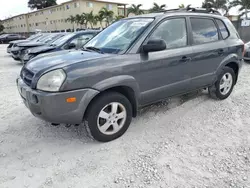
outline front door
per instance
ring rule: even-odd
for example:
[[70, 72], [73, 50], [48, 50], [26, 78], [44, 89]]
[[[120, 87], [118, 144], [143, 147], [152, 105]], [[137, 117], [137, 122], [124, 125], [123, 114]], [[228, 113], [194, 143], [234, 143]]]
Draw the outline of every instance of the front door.
[[192, 61], [190, 57], [192, 56], [192, 49], [189, 45], [189, 39], [188, 41], [186, 18], [174, 18], [165, 20], [159, 24], [153, 32], [144, 43], [151, 39], [163, 39], [166, 43], [167, 49], [162, 51], [155, 52], [151, 52], [147, 54], [143, 53], [140, 54], [141, 62], [141, 67], [139, 79], [139, 83], [141, 91], [141, 104], [143, 105], [151, 103], [160, 100], [164, 99], [170, 96], [187, 92], [190, 88], [190, 78], [193, 78], [190, 74], [192, 68], [190, 65]]

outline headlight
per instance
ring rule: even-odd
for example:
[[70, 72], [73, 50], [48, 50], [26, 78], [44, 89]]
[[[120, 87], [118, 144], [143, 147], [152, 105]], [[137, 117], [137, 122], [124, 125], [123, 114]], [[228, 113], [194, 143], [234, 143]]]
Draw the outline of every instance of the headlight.
[[39, 80], [38, 79], [37, 88], [38, 90], [47, 91], [59, 91], [60, 88], [64, 81], [66, 77], [66, 76], [65, 72], [61, 69], [57, 69], [57, 70], [52, 71], [45, 74], [41, 76]]

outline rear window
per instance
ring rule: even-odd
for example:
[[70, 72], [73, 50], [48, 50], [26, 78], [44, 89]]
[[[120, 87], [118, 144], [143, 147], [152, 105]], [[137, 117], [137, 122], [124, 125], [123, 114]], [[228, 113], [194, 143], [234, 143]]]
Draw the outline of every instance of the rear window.
[[216, 19], [216, 21], [218, 25], [220, 31], [222, 35], [222, 38], [225, 39], [229, 37], [229, 33], [227, 28], [224, 23], [220, 20]]
[[199, 18], [191, 18], [191, 22], [193, 38], [193, 43], [196, 44], [202, 44], [217, 41], [219, 40], [219, 37], [217, 28], [213, 20], [209, 19]]

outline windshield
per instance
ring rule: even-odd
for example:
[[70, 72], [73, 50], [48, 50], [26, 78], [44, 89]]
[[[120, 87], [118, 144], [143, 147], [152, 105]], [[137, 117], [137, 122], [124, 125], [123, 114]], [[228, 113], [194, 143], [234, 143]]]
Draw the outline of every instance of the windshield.
[[75, 36], [75, 33], [70, 33], [72, 34], [68, 34], [58, 39], [51, 43], [52, 46], [58, 46], [62, 45], [69, 39], [74, 36]]
[[116, 22], [103, 31], [91, 40], [83, 47], [87, 48], [92, 47], [99, 49], [101, 52], [106, 53], [113, 53], [115, 54], [125, 52], [133, 43], [138, 37], [146, 28], [153, 20], [152, 18], [141, 18], [139, 19], [133, 19], [121, 20], [117, 22]]

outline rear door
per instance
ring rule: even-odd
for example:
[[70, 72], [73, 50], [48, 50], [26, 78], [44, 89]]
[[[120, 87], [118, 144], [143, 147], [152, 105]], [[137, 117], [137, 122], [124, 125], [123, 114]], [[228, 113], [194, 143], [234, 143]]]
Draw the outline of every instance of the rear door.
[[204, 86], [210, 85], [215, 79], [215, 73], [219, 65], [226, 56], [226, 52], [227, 50], [225, 42], [223, 39], [227, 37], [227, 35], [225, 32], [223, 37], [218, 29], [218, 25], [215, 19], [207, 17], [190, 17], [190, 26], [193, 49], [192, 62], [192, 69], [191, 73], [192, 77], [191, 82], [193, 89], [197, 89]]

